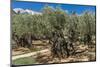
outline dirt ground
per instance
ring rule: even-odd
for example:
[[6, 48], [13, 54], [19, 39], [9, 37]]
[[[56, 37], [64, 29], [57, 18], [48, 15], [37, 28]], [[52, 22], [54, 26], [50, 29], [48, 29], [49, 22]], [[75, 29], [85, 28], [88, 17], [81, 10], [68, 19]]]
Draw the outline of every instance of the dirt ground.
[[36, 41], [33, 41], [34, 46], [33, 49], [30, 50], [30, 49], [22, 47], [19, 47], [15, 49], [12, 49], [12, 56], [20, 55], [28, 53], [33, 52], [39, 51], [50, 47], [47, 45], [48, 41], [49, 40], [44, 41], [46, 40], [41, 41], [39, 40]]
[[47, 49], [48, 49], [50, 51], [38, 53], [37, 52], [36, 56], [30, 56], [33, 57], [37, 62], [37, 64], [41, 64], [52, 63], [59, 63], [68, 62], [72, 62], [87, 61], [95, 61], [96, 59], [96, 58], [95, 54], [96, 56], [95, 52], [96, 48], [95, 50], [95, 44], [94, 47], [90, 48], [86, 45], [81, 45], [83, 44], [76, 46], [76, 50], [77, 50], [75, 55], [70, 56], [66, 58], [61, 58], [61, 59], [54, 57], [56, 58], [52, 58], [50, 50], [49, 49], [49, 47], [46, 43], [45, 45], [41, 44], [41, 42], [38, 42], [38, 46], [36, 42], [35, 45], [36, 43], [35, 49], [31, 50], [30, 50], [27, 48], [23, 48], [21, 47], [17, 49], [13, 49], [12, 52], [12, 57], [21, 55], [33, 52], [41, 51]]
[[70, 62], [75, 62], [88, 61], [95, 61], [96, 59], [95, 52], [95, 48], [89, 48], [89, 50], [87, 46], [80, 45], [79, 47], [78, 45], [78, 51], [77, 49], [76, 54], [67, 58], [61, 58], [63, 59], [56, 58], [52, 58], [50, 54], [51, 53], [47, 53], [43, 55], [43, 54], [37, 57], [36, 59], [39, 63], [43, 64], [50, 63], [57, 63]]

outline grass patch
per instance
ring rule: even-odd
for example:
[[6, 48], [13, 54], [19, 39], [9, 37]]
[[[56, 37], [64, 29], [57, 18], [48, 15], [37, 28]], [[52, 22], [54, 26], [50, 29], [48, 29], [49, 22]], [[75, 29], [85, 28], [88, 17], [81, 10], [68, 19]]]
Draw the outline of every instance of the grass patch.
[[23, 58], [14, 60], [11, 62], [15, 65], [22, 65], [35, 64], [36, 62], [36, 60], [35, 59], [31, 57], [26, 57], [28, 58]]

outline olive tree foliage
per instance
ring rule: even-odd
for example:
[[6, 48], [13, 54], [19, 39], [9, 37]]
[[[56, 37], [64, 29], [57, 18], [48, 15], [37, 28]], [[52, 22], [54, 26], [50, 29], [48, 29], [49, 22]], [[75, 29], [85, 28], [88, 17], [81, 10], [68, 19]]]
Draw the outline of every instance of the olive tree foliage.
[[96, 26], [95, 15], [89, 12], [85, 12], [82, 16], [79, 17], [79, 23], [80, 21], [79, 25], [79, 29], [78, 29], [80, 33], [80, 36], [84, 38], [83, 39], [86, 45], [87, 42], [87, 44], [91, 43], [92, 39], [93, 38], [91, 37], [96, 35]]
[[61, 7], [56, 7], [55, 9], [52, 7], [46, 5], [43, 10], [43, 16], [46, 23], [45, 22], [47, 29], [48, 27], [49, 32], [48, 30], [49, 33], [53, 31], [57, 30], [57, 26], [59, 29], [60, 30], [64, 31], [65, 27], [65, 26], [68, 22], [67, 21], [68, 17], [67, 19], [68, 16], [67, 13], [60, 8]]
[[79, 25], [79, 18], [75, 12], [73, 12], [72, 15], [69, 16], [69, 22], [68, 26], [69, 24], [68, 29], [68, 33], [67, 33], [70, 41], [72, 42], [76, 42], [79, 36], [78, 23]]
[[[65, 54], [69, 55], [71, 50], [70, 49], [74, 50], [73, 43], [77, 42], [75, 41], [80, 41], [79, 38], [84, 40], [85, 43], [90, 43], [92, 40], [92, 36], [93, 36], [97, 35], [94, 33], [96, 33], [95, 26], [96, 26], [95, 21], [95, 15], [89, 12], [85, 12], [81, 15], [78, 15], [74, 12], [71, 14], [70, 15], [64, 11], [64, 10], [59, 7], [54, 8], [47, 5], [42, 9], [42, 14], [36, 14], [32, 15], [28, 14], [17, 14], [12, 17], [12, 33], [16, 33], [16, 35], [20, 38], [19, 41], [21, 41], [21, 39], [23, 39], [22, 42], [23, 40], [28, 41], [28, 39], [24, 40], [25, 36], [23, 36], [24, 34], [29, 35], [28, 33], [31, 33], [32, 36], [41, 37], [46, 36], [44, 37], [49, 37], [49, 38], [52, 42], [52, 47], [51, 45], [52, 51], [52, 52], [58, 55], [58, 56], [63, 55], [67, 55]], [[68, 40], [66, 42], [65, 36], [67, 36]], [[69, 48], [68, 50], [68, 45], [72, 47]], [[22, 38], [20, 37], [24, 37]]]
[[18, 36], [20, 36], [24, 34], [25, 33], [31, 32], [32, 33], [36, 34], [40, 34], [40, 31], [43, 31], [40, 29], [43, 29], [44, 25], [43, 27], [42, 21], [44, 21], [40, 19], [42, 19], [42, 16], [38, 15], [35, 15], [31, 16], [33, 15], [23, 14], [19, 14], [15, 16], [14, 16], [13, 20], [12, 23], [13, 21], [12, 26], [13, 32], [16, 32]]

